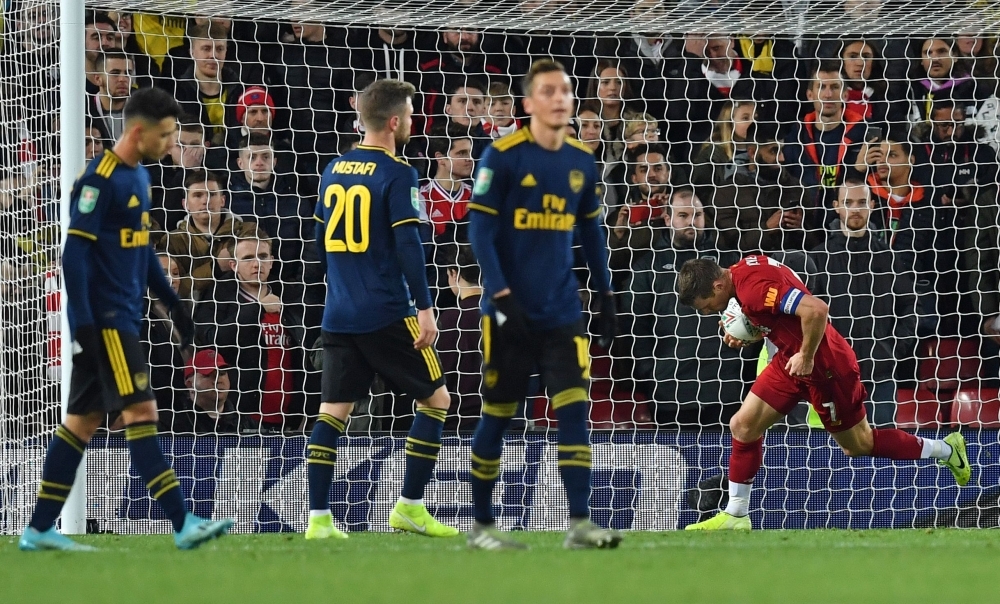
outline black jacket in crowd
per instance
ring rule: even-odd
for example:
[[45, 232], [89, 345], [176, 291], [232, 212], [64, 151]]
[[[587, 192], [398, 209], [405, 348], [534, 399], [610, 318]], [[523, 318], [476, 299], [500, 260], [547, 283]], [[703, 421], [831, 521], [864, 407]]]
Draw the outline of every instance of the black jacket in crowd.
[[634, 334], [630, 356], [635, 359], [635, 373], [637, 380], [651, 386], [652, 397], [658, 403], [674, 403], [682, 406], [740, 402], [743, 396], [744, 373], [753, 363], [759, 348], [732, 349], [722, 343], [718, 315], [701, 315], [692, 308], [679, 303], [676, 281], [680, 268], [686, 261], [698, 258], [713, 259], [725, 268], [739, 261], [740, 253], [718, 251], [713, 237], [706, 235], [697, 242], [695, 248], [675, 249], [666, 238], [666, 228], [654, 243], [653, 253], [642, 256], [633, 265], [633, 275], [622, 297], [622, 334]]
[[[194, 317], [196, 325], [196, 344], [200, 346], [213, 346], [234, 369], [230, 370], [231, 388], [239, 393], [240, 403], [239, 411], [245, 413], [259, 413], [268, 357], [262, 327], [264, 308], [256, 301], [250, 301], [239, 295], [239, 285], [235, 279], [218, 283], [214, 291], [197, 305]], [[292, 396], [286, 411], [291, 416], [302, 414], [305, 406], [305, 366], [303, 346], [305, 331], [300, 313], [295, 304], [282, 304], [281, 321], [289, 341], [288, 348], [291, 355], [290, 368], [293, 375]], [[290, 425], [295, 426], [298, 420], [292, 419]], [[275, 293], [282, 297], [275, 286]]]
[[817, 269], [813, 294], [826, 299], [830, 307], [831, 322], [840, 334], [847, 338], [856, 354], [864, 380], [913, 379], [899, 374], [898, 367], [911, 367], [916, 343], [916, 296], [912, 279], [899, 265], [892, 251], [878, 238], [867, 232], [863, 237], [848, 237], [840, 230], [828, 233], [825, 246], [816, 247], [810, 252]]

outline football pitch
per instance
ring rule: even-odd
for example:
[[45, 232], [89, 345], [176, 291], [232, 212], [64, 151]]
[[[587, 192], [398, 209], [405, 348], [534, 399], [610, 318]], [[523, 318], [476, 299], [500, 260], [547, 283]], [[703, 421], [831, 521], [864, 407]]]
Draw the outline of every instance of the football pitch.
[[308, 542], [299, 534], [232, 535], [191, 552], [176, 551], [169, 536], [91, 536], [80, 539], [102, 549], [92, 554], [19, 553], [14, 536], [0, 537], [0, 602], [141, 602], [146, 603], [209, 602], [388, 602], [776, 602], [861, 604], [871, 602], [993, 602], [998, 595], [997, 564], [1000, 559], [1000, 531], [930, 529], [854, 531], [830, 530], [794, 531], [755, 531], [751, 533], [629, 533], [621, 547], [613, 551], [564, 551], [558, 533], [518, 533], [532, 549], [524, 552], [467, 551], [463, 539], [437, 540], [402, 534], [352, 534], [348, 541]]

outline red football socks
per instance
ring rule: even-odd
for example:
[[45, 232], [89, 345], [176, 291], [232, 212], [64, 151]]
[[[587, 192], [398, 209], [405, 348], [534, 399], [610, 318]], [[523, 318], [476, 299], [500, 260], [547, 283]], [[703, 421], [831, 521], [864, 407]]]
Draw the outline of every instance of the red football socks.
[[744, 443], [732, 438], [732, 452], [730, 456], [728, 477], [730, 481], [736, 483], [751, 484], [763, 461], [763, 437], [750, 443]]
[[874, 444], [871, 456], [876, 457], [881, 457], [898, 460], [913, 460], [921, 458], [922, 442], [920, 438], [898, 429], [876, 429], [872, 431]]

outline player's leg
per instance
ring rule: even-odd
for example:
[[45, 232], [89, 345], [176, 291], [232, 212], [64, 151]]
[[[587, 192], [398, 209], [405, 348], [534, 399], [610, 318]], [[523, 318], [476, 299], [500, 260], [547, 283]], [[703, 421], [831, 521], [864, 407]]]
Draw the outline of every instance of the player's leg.
[[960, 486], [966, 485], [971, 477], [971, 467], [968, 460], [965, 441], [960, 432], [951, 433], [942, 440], [922, 438], [899, 429], [885, 428], [872, 429], [864, 415], [864, 387], [851, 389], [839, 388], [834, 389], [834, 401], [825, 404], [824, 411], [850, 419], [841, 425], [850, 427], [843, 429], [839, 426], [832, 426], [829, 415], [819, 414], [825, 425], [846, 455], [853, 457], [868, 456], [887, 458], [897, 460], [912, 460], [924, 458], [935, 458], [938, 464], [948, 468]]
[[866, 419], [862, 419], [857, 425], [841, 432], [832, 433], [833, 438], [848, 457], [872, 456], [893, 459], [936, 459], [938, 464], [950, 470], [959, 486], [966, 486], [973, 474], [965, 448], [965, 439], [960, 432], [954, 432], [940, 440], [924, 438], [893, 428], [872, 428]]
[[158, 502], [173, 526], [175, 544], [180, 549], [193, 549], [205, 542], [225, 534], [233, 524], [232, 518], [215, 521], [200, 518], [188, 512], [176, 473], [167, 462], [160, 447], [157, 432], [158, 413], [154, 396], [150, 386], [146, 356], [139, 339], [138, 335], [113, 329], [102, 329], [103, 343], [111, 370], [109, 378], [102, 381], [105, 401], [109, 411], [120, 409], [125, 427], [126, 440], [132, 462], [146, 484], [151, 497]]
[[383, 379], [394, 393], [410, 395], [418, 401], [415, 416], [406, 443], [406, 464], [401, 495], [390, 514], [388, 523], [394, 529], [432, 537], [453, 537], [459, 534], [458, 530], [437, 521], [426, 509], [423, 502], [425, 488], [433, 476], [440, 448], [444, 422], [450, 402], [439, 358], [433, 346], [416, 349], [415, 344], [421, 332], [416, 317], [407, 317], [373, 333], [358, 337], [356, 341], [366, 360]]
[[484, 372], [483, 393], [484, 399], [481, 417], [474, 432], [471, 455], [471, 478], [474, 524], [467, 538], [468, 547], [487, 550], [526, 549], [524, 545], [496, 529], [493, 511], [493, 494], [496, 482], [499, 477], [504, 434], [521, 401], [525, 398], [529, 377], [535, 362], [533, 342], [509, 342], [496, 330], [490, 316], [484, 316], [482, 323]]
[[[133, 464], [146, 484], [151, 497], [157, 501], [173, 526], [175, 545], [180, 549], [193, 549], [205, 542], [226, 534], [234, 523], [232, 519], [211, 520], [198, 517], [188, 511], [178, 478], [164, 457], [157, 436], [157, 425], [158, 415], [155, 400], [151, 398], [144, 401], [130, 404], [122, 409], [127, 444]], [[153, 394], [148, 390], [148, 380], [136, 385], [135, 395], [144, 396]], [[136, 358], [126, 353], [125, 358]]]
[[589, 410], [589, 341], [581, 323], [550, 330], [542, 335], [540, 366], [543, 381], [549, 393], [558, 424], [558, 469], [567, 496], [570, 527], [563, 546], [570, 549], [616, 548], [622, 538], [621, 532], [600, 528], [591, 522], [589, 503], [591, 491], [591, 452], [587, 422]]
[[[55, 530], [54, 525], [68, 497], [86, 446], [93, 434], [100, 425], [104, 416], [103, 412], [93, 411], [84, 415], [68, 414], [65, 422], [57, 428], [48, 447], [42, 470], [41, 483], [36, 504], [29, 522], [19, 542], [20, 550], [31, 551], [54, 549], [70, 551], [92, 551], [96, 548], [76, 543]], [[92, 396], [100, 397], [100, 390], [89, 389]]]
[[454, 537], [460, 533], [456, 528], [440, 523], [427, 511], [423, 501], [425, 490], [433, 475], [441, 445], [444, 424], [451, 399], [445, 386], [440, 386], [428, 397], [417, 401], [415, 417], [406, 441], [406, 465], [401, 495], [390, 516], [389, 523], [394, 528], [427, 536], [440, 537]]
[[763, 458], [763, 436], [767, 429], [787, 413], [805, 396], [796, 382], [789, 377], [780, 363], [771, 362], [760, 374], [738, 412], [731, 418], [732, 450], [729, 460], [729, 500], [725, 511], [705, 521], [688, 525], [685, 530], [751, 530], [751, 525], [748, 517], [750, 496], [754, 479], [762, 464]]
[[322, 331], [323, 348], [322, 399], [318, 417], [312, 431], [306, 452], [310, 514], [305, 539], [347, 538], [347, 534], [335, 526], [330, 508], [329, 497], [337, 456], [337, 447], [340, 438], [346, 429], [347, 422], [356, 400], [367, 394], [374, 378], [374, 370], [369, 366], [354, 340], [354, 336]]

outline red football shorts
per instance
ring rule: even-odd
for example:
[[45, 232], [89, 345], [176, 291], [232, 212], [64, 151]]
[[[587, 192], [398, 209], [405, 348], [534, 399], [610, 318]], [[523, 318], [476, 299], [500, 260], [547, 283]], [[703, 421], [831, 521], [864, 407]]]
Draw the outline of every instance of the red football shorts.
[[801, 401], [808, 401], [819, 415], [825, 428], [832, 433], [845, 431], [857, 425], [866, 415], [864, 404], [868, 394], [861, 381], [860, 373], [849, 369], [840, 374], [829, 372], [825, 375], [816, 375], [808, 382], [790, 376], [785, 369], [786, 360], [779, 357], [773, 360], [758, 377], [750, 391], [779, 412], [786, 415]]

